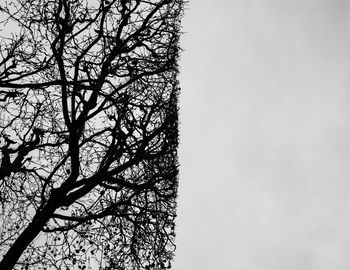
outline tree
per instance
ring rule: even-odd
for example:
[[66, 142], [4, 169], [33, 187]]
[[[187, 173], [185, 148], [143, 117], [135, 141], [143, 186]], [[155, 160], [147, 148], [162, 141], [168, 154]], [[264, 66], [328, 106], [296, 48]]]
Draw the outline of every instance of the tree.
[[178, 114], [177, 101], [179, 89], [177, 81], [180, 25], [184, 0], [11, 0], [0, 7], [3, 28], [15, 29], [12, 33], [3, 33], [0, 42], [0, 145], [1, 153], [0, 182], [0, 269], [169, 269], [174, 249], [178, 165], [177, 158], [178, 132]]

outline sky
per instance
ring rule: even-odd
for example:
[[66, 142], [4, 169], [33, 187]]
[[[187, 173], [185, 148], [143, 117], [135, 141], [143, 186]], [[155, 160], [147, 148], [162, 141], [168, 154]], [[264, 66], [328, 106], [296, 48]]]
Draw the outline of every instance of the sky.
[[217, 269], [240, 270], [344, 270], [350, 268], [350, 55], [350, 1], [340, 0], [190, 0], [183, 22], [181, 69], [180, 80], [182, 89], [180, 105], [180, 178], [177, 227], [177, 250], [172, 270], [213, 270]]

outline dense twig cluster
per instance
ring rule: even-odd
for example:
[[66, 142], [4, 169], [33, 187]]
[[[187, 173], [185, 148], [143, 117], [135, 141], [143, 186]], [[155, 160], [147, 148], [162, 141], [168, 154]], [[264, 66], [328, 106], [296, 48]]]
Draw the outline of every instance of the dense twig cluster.
[[176, 215], [178, 122], [177, 101], [178, 93], [177, 68], [179, 25], [183, 10], [183, 0], [95, 0], [13, 0], [1, 5], [2, 24], [16, 26], [17, 32], [2, 37], [0, 44], [0, 139], [1, 155], [0, 178], [0, 269], [169, 269], [174, 249], [174, 220]]

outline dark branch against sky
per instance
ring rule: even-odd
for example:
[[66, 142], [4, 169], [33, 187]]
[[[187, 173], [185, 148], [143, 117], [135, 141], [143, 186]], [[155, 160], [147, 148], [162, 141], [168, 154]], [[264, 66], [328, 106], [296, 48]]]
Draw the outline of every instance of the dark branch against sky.
[[0, 119], [1, 153], [0, 176], [0, 265], [1, 269], [117, 269], [163, 269], [169, 267], [173, 258], [177, 191], [178, 100], [179, 86], [177, 81], [180, 26], [184, 3], [180, 0], [143, 1], [137, 0], [88, 1], [82, 0], [60, 1], [18, 0], [1, 4], [2, 25], [17, 24], [19, 30], [0, 39]]

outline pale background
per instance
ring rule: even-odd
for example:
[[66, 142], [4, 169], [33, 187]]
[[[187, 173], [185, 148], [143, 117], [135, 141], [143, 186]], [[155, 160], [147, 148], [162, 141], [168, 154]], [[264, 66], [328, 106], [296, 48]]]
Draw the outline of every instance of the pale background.
[[190, 0], [183, 24], [182, 46], [185, 50], [181, 60], [181, 134], [180, 157], [181, 165], [177, 227], [177, 250], [173, 270], [345, 270], [350, 269], [350, 0]]

